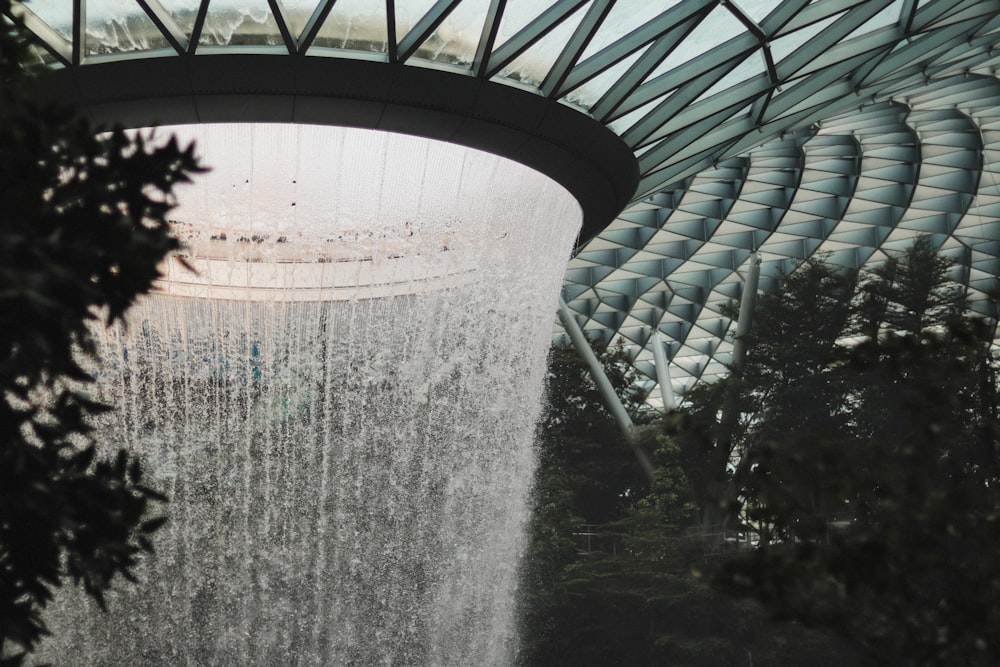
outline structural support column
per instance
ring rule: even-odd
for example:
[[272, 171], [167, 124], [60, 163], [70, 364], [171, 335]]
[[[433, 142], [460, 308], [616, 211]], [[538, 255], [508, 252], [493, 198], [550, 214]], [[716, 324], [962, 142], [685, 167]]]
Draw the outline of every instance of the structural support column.
[[676, 401], [672, 386], [669, 370], [668, 361], [664, 349], [664, 344], [660, 333], [658, 329], [654, 328], [652, 337], [654, 361], [658, 384], [659, 384], [663, 403], [664, 414], [667, 414], [676, 409]]
[[[744, 371], [747, 351], [747, 336], [751, 328], [756, 301], [759, 281], [761, 258], [760, 253], [754, 252], [749, 256], [749, 264], [745, 276], [735, 334], [731, 371], [738, 376]], [[731, 457], [734, 449], [733, 440], [739, 417], [738, 399], [739, 395], [738, 384], [728, 387], [728, 394], [722, 407], [721, 422], [721, 437], [717, 448]], [[731, 477], [722, 496], [724, 506], [728, 508], [737, 502], [736, 480], [749, 461], [742, 453], [737, 466], [736, 474]], [[723, 540], [732, 514], [727, 508], [723, 513], [721, 524], [721, 537]], [[707, 512], [705, 516], [705, 527], [713, 530], [716, 518], [715, 512]]]
[[746, 339], [752, 325], [753, 313], [755, 307], [759, 281], [761, 258], [759, 253], [755, 252], [750, 255], [748, 269], [745, 277], [733, 346], [732, 370], [738, 374], [742, 371], [745, 363], [747, 346]]
[[577, 351], [586, 362], [605, 405], [611, 413], [648, 479], [652, 481], [654, 469], [646, 453], [638, 446], [634, 425], [626, 410], [593, 350], [582, 329], [570, 310], [561, 295], [559, 301], [559, 317]]

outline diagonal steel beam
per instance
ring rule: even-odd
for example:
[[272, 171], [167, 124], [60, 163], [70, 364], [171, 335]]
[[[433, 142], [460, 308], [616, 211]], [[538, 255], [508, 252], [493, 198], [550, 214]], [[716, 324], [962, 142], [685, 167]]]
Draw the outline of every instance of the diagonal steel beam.
[[71, 65], [73, 61], [73, 47], [71, 42], [63, 37], [60, 33], [50, 26], [22, 3], [16, 1], [6, 14], [11, 19], [22, 23], [35, 37], [38, 44], [47, 51], [58, 61], [65, 66]]
[[472, 70], [477, 77], [483, 77], [489, 65], [490, 56], [494, 47], [501, 20], [506, 4], [506, 0], [491, 0], [484, 22], [473, 63]]
[[331, 10], [337, 0], [322, 0], [314, 10], [297, 40], [296, 49], [299, 54], [304, 53], [311, 47]]
[[[670, 34], [674, 34], [678, 27], [692, 19], [698, 20], [715, 8], [717, 0], [685, 0], [661, 15], [649, 21], [601, 50], [573, 68], [564, 87], [570, 90], [599, 74], [649, 44]], [[674, 38], [679, 41], [687, 32], [682, 30], [682, 34]], [[668, 49], [672, 48], [669, 42], [663, 45]]]
[[428, 10], [406, 35], [400, 40], [397, 51], [397, 59], [401, 62], [405, 62], [434, 32], [456, 6], [460, 4], [461, 0], [437, 0], [434, 6]]
[[789, 55], [776, 64], [779, 81], [786, 81], [799, 70], [815, 62], [818, 54], [825, 54], [859, 27], [891, 4], [894, 0], [871, 0], [861, 5], [857, 6], [816, 35]]
[[291, 32], [288, 20], [285, 12], [280, 0], [268, 0], [269, 6], [283, 42], [290, 55], [296, 54], [297, 50], [297, 41], [295, 37]]
[[85, 52], [86, 26], [86, 4], [85, 0], [72, 0], [72, 65], [78, 65], [82, 64]]
[[749, 52], [760, 47], [759, 40], [749, 33], [743, 33], [720, 46], [652, 79], [645, 81], [628, 96], [608, 118], [612, 119], [626, 114], [669, 92], [716, 70], [720, 63], [743, 57]]
[[196, 52], [207, 15], [209, 0], [202, 0], [198, 9], [193, 26], [191, 36], [188, 43], [187, 54], [192, 55]]
[[484, 73], [485, 78], [490, 78], [500, 72], [502, 68], [514, 60], [590, 0], [558, 0], [554, 4], [493, 52], [489, 60], [489, 64]]
[[387, 39], [388, 56], [389, 62], [398, 62], [398, 49], [396, 29], [396, 9], [394, 0], [386, 0], [386, 17]]
[[690, 32], [694, 30], [700, 21], [709, 10], [707, 9], [689, 17], [658, 38], [653, 43], [628, 70], [598, 101], [590, 111], [598, 119], [610, 119], [624, 101], [629, 98], [644, 81]]
[[562, 51], [542, 83], [541, 88], [543, 95], [547, 97], [558, 97], [565, 93], [561, 88], [570, 71], [584, 51], [597, 31], [601, 28], [603, 22], [614, 5], [615, 0], [595, 0], [589, 9], [566, 46]]
[[188, 47], [188, 38], [173, 18], [163, 7], [159, 0], [136, 0], [139, 5], [175, 51], [179, 54], [184, 54]]

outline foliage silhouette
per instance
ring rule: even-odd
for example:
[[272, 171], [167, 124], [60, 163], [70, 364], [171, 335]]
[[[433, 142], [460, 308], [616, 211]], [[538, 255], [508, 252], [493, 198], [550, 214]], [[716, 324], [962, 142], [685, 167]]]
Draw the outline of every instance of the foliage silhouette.
[[[825, 635], [787, 624], [775, 626], [757, 603], [733, 600], [708, 585], [708, 562], [701, 539], [688, 530], [698, 521], [696, 497], [685, 470], [687, 458], [673, 439], [663, 434], [668, 425], [631, 402], [635, 422], [648, 422], [639, 429], [640, 444], [656, 465], [654, 480], [649, 485], [609, 413], [605, 409], [579, 355], [570, 348], [554, 347], [550, 356], [548, 405], [538, 437], [541, 463], [534, 494], [535, 505], [530, 544], [522, 579], [522, 647], [517, 663], [524, 665], [724, 665], [728, 664], [838, 666], [849, 664], [854, 654]], [[600, 355], [619, 394], [633, 396], [635, 377], [622, 346], [612, 346]]]
[[0, 664], [18, 666], [48, 631], [41, 614], [65, 578], [80, 586], [103, 608], [104, 595], [117, 575], [133, 580], [140, 553], [152, 550], [151, 536], [165, 521], [156, 506], [167, 499], [144, 484], [139, 460], [122, 450], [108, 460], [98, 455], [92, 418], [110, 409], [87, 395], [93, 377], [85, 370], [95, 353], [90, 327], [117, 322], [137, 296], [148, 291], [158, 276], [157, 265], [179, 242], [170, 235], [165, 216], [173, 204], [173, 188], [201, 170], [190, 146], [181, 149], [172, 139], [162, 145], [116, 130], [100, 133], [70, 110], [37, 102], [32, 90], [41, 68], [32, 66], [26, 31], [10, 17], [11, 0], [0, 0], [0, 231]]
[[[718, 577], [725, 587], [766, 601], [778, 614], [838, 630], [862, 648], [871, 664], [985, 665], [1000, 664], [1000, 614], [993, 603], [1000, 592], [1000, 567], [992, 556], [1000, 549], [1000, 423], [997, 419], [996, 361], [991, 354], [995, 322], [971, 315], [961, 287], [949, 279], [951, 265], [937, 254], [929, 238], [920, 238], [906, 251], [889, 259], [877, 272], [841, 276], [822, 263], [812, 263], [786, 279], [783, 291], [759, 298], [745, 371], [723, 382], [740, 399], [739, 423], [727, 434], [740, 461], [730, 479], [729, 510], [739, 515], [742, 526], [760, 536], [759, 548], [729, 562]], [[718, 391], [693, 412], [707, 415], [720, 406]]]

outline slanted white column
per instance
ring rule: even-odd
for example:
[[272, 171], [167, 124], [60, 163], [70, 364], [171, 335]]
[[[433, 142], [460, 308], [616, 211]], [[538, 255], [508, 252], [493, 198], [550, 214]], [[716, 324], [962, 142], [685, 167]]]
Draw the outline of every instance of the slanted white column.
[[652, 337], [653, 341], [653, 351], [655, 368], [663, 402], [663, 408], [665, 415], [676, 409], [676, 399], [673, 390], [669, 370], [669, 364], [664, 349], [664, 343], [658, 329], [654, 329]]
[[734, 340], [732, 364], [733, 371], [737, 373], [742, 372], [745, 362], [747, 346], [746, 339], [752, 325], [753, 313], [755, 307], [759, 281], [761, 258], [760, 253], [754, 252], [750, 255], [748, 268], [744, 279], [744, 283]]
[[594, 353], [582, 329], [569, 309], [561, 295], [559, 301], [559, 316], [577, 351], [586, 362], [605, 405], [611, 413], [647, 477], [653, 479], [654, 469], [647, 455], [637, 444], [633, 423], [609, 379], [607, 377], [600, 362]]

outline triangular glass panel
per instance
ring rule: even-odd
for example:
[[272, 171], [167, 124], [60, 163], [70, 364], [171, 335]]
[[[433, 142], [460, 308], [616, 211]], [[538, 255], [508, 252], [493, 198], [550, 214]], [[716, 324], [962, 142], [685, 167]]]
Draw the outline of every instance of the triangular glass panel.
[[594, 314], [591, 319], [613, 330], [616, 330], [622, 322], [624, 318], [624, 314], [618, 311], [611, 312], [599, 312]]
[[626, 296], [602, 289], [601, 284], [595, 287], [596, 293], [602, 301], [602, 305], [597, 312], [606, 311], [616, 311], [615, 315], [620, 325], [624, 320], [626, 316], [624, 311], [628, 311], [635, 300]]
[[[711, 237], [714, 233], [721, 223], [721, 217], [707, 217], [701, 220], [691, 221], [684, 227], [685, 231], [681, 233], [690, 238], [702, 241], [710, 241]], [[676, 225], [671, 224], [671, 231], [677, 231], [682, 228], [681, 225]], [[716, 203], [718, 208], [718, 202], [704, 202], [708, 204]]]
[[789, 55], [835, 22], [844, 12], [826, 18], [771, 40], [770, 49], [776, 66]]
[[437, 0], [396, 0], [394, 4], [395, 26], [397, 44], [434, 6]]
[[602, 238], [630, 248], [641, 249], [646, 242], [655, 234], [654, 230], [642, 227], [632, 227], [630, 228], [608, 231], [602, 233]]
[[835, 242], [867, 247], [876, 247], [880, 241], [877, 237], [875, 232], [876, 228], [872, 227], [854, 229], [842, 232], [836, 232], [830, 235], [829, 239]]
[[651, 2], [647, 0], [619, 0], [614, 5], [584, 51], [580, 59], [582, 61], [598, 53], [603, 49], [619, 41], [636, 29], [655, 19], [680, 2], [680, 0], [662, 0], [658, 2]]
[[893, 227], [898, 221], [898, 217], [895, 212], [902, 209], [888, 206], [877, 208], [850, 213], [850, 220], [871, 225], [876, 225], [880, 227]]
[[536, 0], [511, 0], [506, 3], [500, 22], [495, 42], [495, 46], [501, 45], [556, 3], [554, 0], [547, 0], [543, 2]]
[[[681, 319], [692, 323], [696, 320], [699, 309], [693, 304], [685, 302], [674, 302], [667, 309], [669, 313]], [[695, 282], [700, 285], [704, 282], [700, 274], [695, 278]], [[675, 277], [680, 278], [682, 277], [675, 274]], [[684, 276], [685, 280], [689, 276]]]
[[189, 38], [191, 35], [198, 11], [200, 5], [202, 0], [160, 0], [160, 4]]
[[833, 178], [817, 179], [802, 183], [801, 189], [810, 192], [822, 193], [844, 197], [849, 197], [853, 189], [852, 180], [846, 176], [838, 176]]
[[567, 44], [585, 15], [590, 3], [586, 3], [556, 26], [514, 60], [506, 65], [495, 78], [511, 79], [536, 87], [540, 85]]
[[589, 109], [618, 82], [633, 64], [638, 60], [648, 47], [647, 46], [617, 63], [601, 73], [585, 82], [567, 94], [563, 99], [584, 108]]
[[[483, 26], [489, 10], [490, 0], [465, 0], [451, 11], [428, 38], [417, 49], [413, 57], [470, 68], [475, 58]], [[404, 35], [397, 32], [397, 39], [402, 39]]]
[[737, 256], [734, 250], [723, 250], [715, 249], [712, 251], [700, 252], [695, 258], [700, 262], [718, 268], [722, 268], [734, 270], [740, 265], [741, 261], [737, 261]]
[[372, 2], [368, 0], [339, 0], [334, 5], [313, 43], [313, 47], [323, 47], [384, 54], [388, 52], [388, 32], [385, 2]]
[[605, 290], [629, 297], [636, 298], [641, 293], [635, 279], [623, 279], [621, 280], [608, 280], [602, 281], [601, 288]]
[[127, 52], [146, 51], [165, 48], [169, 48], [169, 42], [134, 0], [106, 0], [99, 3], [88, 3], [86, 17], [86, 28], [85, 51], [86, 55], [100, 55]]
[[295, 39], [299, 39], [317, 7], [319, 0], [280, 0], [279, 4], [282, 8], [284, 17], [292, 34]]
[[750, 54], [733, 69], [695, 99], [696, 102], [726, 90], [760, 75], [767, 71], [766, 64], [762, 50], [757, 50]]
[[746, 32], [746, 27], [729, 11], [720, 5], [700, 22], [696, 28], [684, 38], [663, 62], [653, 70], [646, 80], [652, 80], [661, 75], [685, 64], [721, 45], [733, 38]]
[[683, 321], [661, 321], [659, 328], [662, 334], [668, 338], [675, 341], [684, 340], [692, 325]]
[[752, 19], [759, 24], [776, 8], [781, 4], [782, 0], [737, 0], [732, 3], [741, 9]]
[[760, 205], [778, 208], [784, 208], [788, 203], [788, 195], [784, 189], [767, 189], [754, 192], [744, 192], [742, 196], [743, 200]]
[[223, 46], [244, 46], [251, 45], [284, 46], [283, 40], [267, 0], [247, 0], [238, 7], [230, 3], [218, 0], [211, 0], [199, 41], [200, 45]]
[[609, 128], [621, 137], [635, 125], [639, 123], [646, 115], [653, 112], [665, 99], [675, 92], [671, 92], [663, 96], [651, 100], [627, 113], [608, 124]]
[[[582, 285], [578, 285], [566, 284], [563, 289], [567, 302], [580, 298], [583, 295], [590, 290], [586, 287]], [[573, 306], [574, 310], [580, 311], [580, 302], [575, 302]]]
[[895, 0], [892, 4], [880, 11], [848, 35], [841, 41], [846, 41], [873, 32], [878, 29], [897, 23], [900, 19], [903, 4], [903, 0]]
[[909, 189], [902, 184], [890, 184], [885, 186], [868, 189], [863, 190], [859, 188], [855, 194], [855, 199], [884, 204], [888, 205], [905, 206], [909, 200]]
[[806, 237], [819, 238], [826, 236], [822, 220], [815, 219], [804, 222], [792, 224], [782, 224], [781, 229], [782, 233], [798, 236]]
[[737, 212], [730, 213], [729, 219], [749, 227], [753, 227], [758, 229], [773, 230], [780, 218], [780, 213], [776, 212], [769, 208], [758, 208]]
[[68, 41], [72, 41], [73, 27], [73, 18], [72, 3], [62, 0], [31, 0], [26, 6], [29, 11], [33, 13], [52, 28], [61, 36]]

